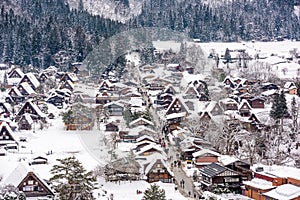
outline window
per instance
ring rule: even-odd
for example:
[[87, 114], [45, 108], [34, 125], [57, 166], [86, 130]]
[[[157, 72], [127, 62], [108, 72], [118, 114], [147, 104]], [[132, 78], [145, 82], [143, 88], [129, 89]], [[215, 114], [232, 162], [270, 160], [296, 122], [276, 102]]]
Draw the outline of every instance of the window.
[[33, 180], [29, 180], [28, 183], [28, 185], [33, 185], [34, 181], [33, 183]]
[[23, 191], [33, 191], [34, 189], [34, 187], [32, 186], [24, 186], [23, 189]]
[[239, 182], [239, 178], [225, 177], [224, 180], [226, 182]]

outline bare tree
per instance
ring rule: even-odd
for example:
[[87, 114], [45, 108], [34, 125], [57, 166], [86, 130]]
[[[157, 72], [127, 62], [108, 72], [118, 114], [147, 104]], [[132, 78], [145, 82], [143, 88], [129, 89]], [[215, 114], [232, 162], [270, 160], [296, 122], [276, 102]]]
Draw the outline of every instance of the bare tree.
[[233, 155], [235, 148], [234, 149], [235, 142], [238, 142], [240, 138], [241, 134], [240, 129], [241, 131], [242, 127], [240, 121], [237, 119], [230, 117], [229, 119], [225, 119], [223, 128], [218, 137], [217, 148], [225, 154], [229, 155]]
[[187, 118], [184, 122], [181, 123], [183, 128], [184, 128], [189, 131], [192, 136], [199, 137], [203, 137], [205, 132], [207, 131], [210, 125], [210, 120], [204, 120], [200, 118], [200, 116], [196, 117]]

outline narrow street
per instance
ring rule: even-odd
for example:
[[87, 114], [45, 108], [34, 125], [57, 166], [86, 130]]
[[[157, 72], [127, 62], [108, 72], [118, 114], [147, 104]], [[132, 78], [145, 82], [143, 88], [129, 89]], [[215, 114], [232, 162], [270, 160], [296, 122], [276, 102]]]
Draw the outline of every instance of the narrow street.
[[[193, 183], [192, 178], [188, 177], [181, 167], [182, 166], [179, 167], [174, 165], [171, 168], [172, 172], [173, 170], [175, 181], [175, 185], [176, 183], [179, 192], [186, 197], [186, 198], [191, 200], [200, 199], [201, 195], [201, 193], [195, 189]], [[141, 82], [140, 75], [139, 66], [141, 65], [137, 65], [136, 64], [135, 69], [134, 77], [138, 84], [140, 89], [142, 90], [142, 96], [149, 111], [149, 112], [152, 116], [153, 121], [156, 126], [158, 135], [159, 138], [163, 138], [162, 131], [161, 133], [163, 124], [161, 124], [160, 118], [149, 102], [149, 99], [145, 92], [147, 92], [146, 91]], [[169, 160], [170, 162], [170, 166], [176, 160], [180, 160], [179, 156], [179, 152], [176, 150], [174, 146], [170, 146], [166, 147], [170, 150], [167, 151], [168, 157], [169, 158], [173, 158]]]
[[188, 177], [181, 167], [182, 167], [182, 165], [179, 167], [174, 165], [174, 161], [179, 159], [177, 155], [179, 154], [173, 146], [169, 146], [168, 157], [170, 157], [172, 158], [170, 162], [173, 162], [173, 165], [172, 170], [174, 174], [175, 182], [181, 194], [182, 194], [189, 199], [200, 199], [201, 195], [201, 193], [195, 189], [193, 183], [192, 178]]

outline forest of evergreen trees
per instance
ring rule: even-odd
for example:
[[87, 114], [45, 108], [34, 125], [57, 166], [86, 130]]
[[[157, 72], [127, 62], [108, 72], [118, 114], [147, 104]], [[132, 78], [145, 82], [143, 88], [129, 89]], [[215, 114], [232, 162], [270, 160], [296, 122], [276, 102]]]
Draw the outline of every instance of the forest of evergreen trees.
[[88, 13], [83, 11], [71, 10], [67, 4], [60, 0], [22, 0], [19, 4], [23, 15], [16, 15], [12, 9], [6, 10], [2, 5], [0, 16], [0, 62], [10, 61], [16, 64], [24, 66], [30, 64], [36, 67], [43, 68], [53, 65], [64, 67], [68, 67], [70, 63], [83, 61], [87, 54], [104, 39], [120, 31], [123, 25], [117, 22], [108, 19], [104, 19], [99, 16], [93, 16]]
[[[20, 10], [16, 14], [13, 9], [8, 9], [0, 4], [1, 8], [0, 19], [0, 62], [10, 61], [23, 66], [31, 64], [36, 67], [43, 68], [53, 65], [63, 68], [67, 68], [71, 62], [83, 61], [89, 52], [97, 45], [107, 38], [117, 33], [131, 28], [146, 27], [162, 27], [184, 32], [189, 34], [190, 38], [198, 38], [204, 41], [221, 41], [225, 42], [245, 40], [262, 40], [267, 41], [280, 38], [300, 40], [300, 27], [299, 20], [293, 11], [293, 5], [299, 1], [283, 0], [234, 0], [228, 1], [215, 7], [212, 7], [197, 0], [144, 0], [144, 2], [141, 14], [131, 19], [125, 24], [102, 18], [101, 16], [94, 16], [84, 11], [79, 1], [79, 10], [71, 10], [68, 4], [61, 0], [20, 0], [15, 2], [17, 2]], [[129, 5], [129, 0], [123, 0], [124, 5]]]

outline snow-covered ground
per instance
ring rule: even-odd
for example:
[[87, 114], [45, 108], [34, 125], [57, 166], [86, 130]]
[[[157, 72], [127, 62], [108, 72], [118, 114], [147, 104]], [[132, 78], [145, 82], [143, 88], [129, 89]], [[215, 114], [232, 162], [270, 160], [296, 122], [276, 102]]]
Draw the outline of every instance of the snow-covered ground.
[[[130, 181], [112, 182], [105, 182], [104, 178], [99, 180], [100, 187], [95, 196], [99, 196], [98, 200], [107, 200], [106, 196], [110, 196], [110, 194], [113, 194], [114, 199], [119, 200], [141, 200], [143, 196], [143, 194], [137, 194], [137, 190], [144, 192], [146, 189], [150, 187], [149, 183], [145, 181], [136, 181], [128, 182]], [[186, 198], [181, 195], [178, 190], [176, 192], [175, 189], [174, 184], [167, 183], [158, 182], [152, 184], [157, 184], [159, 187], [164, 189], [167, 198], [165, 199], [172, 200], [185, 200]]]
[[[57, 159], [62, 159], [74, 155], [83, 165], [88, 171], [93, 170], [98, 166], [103, 166], [108, 163], [111, 157], [109, 153], [109, 148], [101, 142], [103, 132], [98, 130], [90, 131], [68, 131], [64, 130], [64, 126], [61, 117], [55, 119], [50, 121], [51, 126], [47, 129], [42, 130], [38, 130], [37, 125], [35, 132], [31, 131], [23, 131], [17, 132], [18, 136], [26, 137], [28, 141], [19, 143], [21, 147], [19, 153], [9, 153], [9, 156], [0, 157], [0, 175], [2, 175], [4, 180], [12, 171], [17, 165], [21, 159], [29, 163], [34, 157], [41, 156], [48, 158], [48, 165], [33, 165], [31, 166], [38, 175], [46, 179], [51, 177], [50, 171], [53, 165], [58, 164]], [[144, 194], [137, 194], [136, 191], [139, 190], [143, 192], [151, 185], [145, 181], [138, 181], [126, 182], [122, 181], [119, 183], [107, 182], [102, 178], [100, 178], [98, 184], [99, 189], [95, 191], [95, 197], [100, 200], [106, 200], [112, 193], [115, 200], [141, 200]], [[186, 199], [178, 191], [175, 193], [174, 184], [167, 184], [158, 182], [158, 185], [165, 190], [167, 199], [180, 200]], [[120, 143], [116, 152], [117, 156], [124, 156], [133, 147], [133, 143]], [[99, 128], [104, 130], [104, 125]]]

